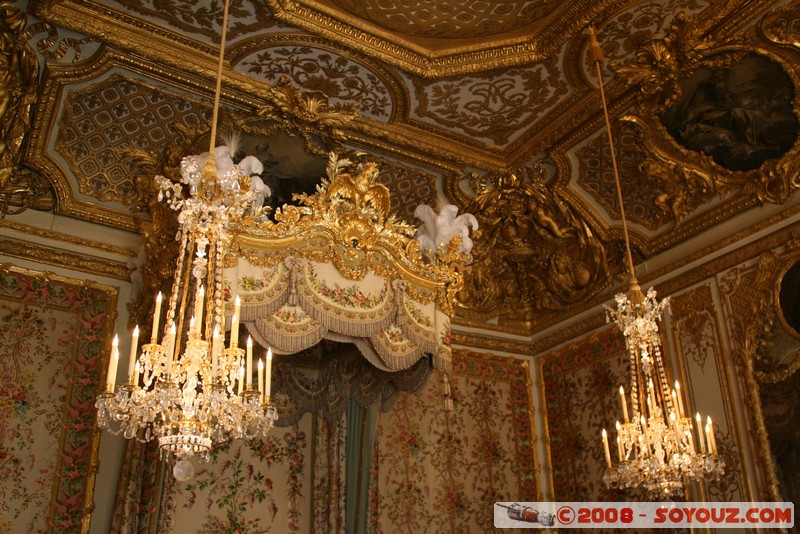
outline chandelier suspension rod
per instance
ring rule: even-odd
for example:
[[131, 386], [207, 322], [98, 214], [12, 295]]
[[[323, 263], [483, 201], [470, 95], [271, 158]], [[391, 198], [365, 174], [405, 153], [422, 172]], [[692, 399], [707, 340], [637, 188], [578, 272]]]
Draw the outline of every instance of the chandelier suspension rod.
[[221, 40], [219, 50], [214, 98], [214, 105], [212, 113], [209, 154], [213, 156], [218, 123], [221, 94], [222, 75], [226, 42], [229, 7], [229, 0], [224, 0], [223, 17], [221, 29]]
[[601, 98], [609, 144], [610, 151], [616, 186], [617, 198], [620, 209], [620, 215], [623, 228], [629, 272], [632, 279], [636, 279], [632, 255], [628, 229], [621, 190], [621, 185], [617, 161], [608, 109], [605, 96], [603, 75], [602, 74], [601, 63], [604, 58], [602, 50], [597, 40], [594, 28], [590, 26], [589, 30], [590, 38], [590, 54], [592, 59], [595, 63], [598, 79]]

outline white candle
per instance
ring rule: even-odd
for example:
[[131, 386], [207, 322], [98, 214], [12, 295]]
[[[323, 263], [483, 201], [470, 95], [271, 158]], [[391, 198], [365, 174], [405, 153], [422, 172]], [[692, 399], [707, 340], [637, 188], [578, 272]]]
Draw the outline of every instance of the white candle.
[[233, 318], [232, 316], [231, 332], [230, 347], [234, 348], [238, 347], [238, 335], [239, 329], [240, 311], [241, 301], [238, 295], [235, 300]]
[[205, 293], [204, 287], [205, 286], [201, 285], [195, 297], [195, 305], [194, 326], [197, 332], [201, 332]]
[[119, 359], [118, 337], [116, 334], [112, 342], [112, 346], [107, 375], [107, 390], [113, 393], [115, 386], [115, 382]]
[[258, 390], [260, 393], [260, 402], [263, 402], [264, 386], [264, 368], [263, 359], [259, 358], [258, 363], [258, 368], [257, 372], [258, 376]]
[[622, 448], [621, 439], [619, 435], [618, 434], [616, 438], [618, 453], [618, 458], [620, 463], [624, 463], [624, 456]]
[[128, 374], [129, 379], [134, 373], [135, 368], [137, 361], [137, 353], [139, 333], [139, 329], [138, 324], [134, 330], [132, 336], [130, 355], [129, 359]]
[[152, 328], [151, 335], [152, 343], [157, 343], [157, 337], [161, 311], [162, 301], [163, 297], [161, 292], [159, 292], [156, 297]]
[[707, 437], [709, 444], [709, 450], [715, 458], [718, 454], [712, 420], [708, 415], [706, 427], [707, 431]]
[[138, 386], [140, 371], [140, 365], [139, 361], [136, 361], [134, 372], [133, 381], [133, 385]]
[[686, 417], [682, 397], [682, 395], [679, 382], [676, 379], [675, 385], [675, 389], [678, 405], [678, 409], [679, 417], [683, 418]]
[[237, 392], [240, 396], [242, 393], [244, 377], [245, 370], [243, 365], [240, 368], [238, 384], [238, 388]]
[[252, 338], [248, 335], [247, 344], [247, 349], [246, 356], [247, 354], [246, 363], [246, 380], [247, 390], [251, 389], [252, 381], [252, 353], [253, 345]]
[[700, 447], [701, 453], [705, 454], [706, 450], [706, 446], [704, 441], [703, 432], [702, 420], [699, 411], [696, 415], [696, 419], [698, 435], [698, 440]]
[[620, 386], [619, 391], [620, 398], [622, 406], [624, 419], [625, 423], [629, 423], [629, 417], [627, 408], [627, 404], [624, 390], [623, 386]]
[[271, 379], [272, 357], [273, 359], [271, 348], [269, 348], [267, 352], [266, 365], [265, 377], [264, 392], [264, 396], [267, 401], [269, 400], [271, 392]]
[[603, 441], [604, 451], [607, 467], [611, 468], [612, 466], [609, 448], [607, 437], [607, 433], [604, 428], [602, 431], [602, 437]]

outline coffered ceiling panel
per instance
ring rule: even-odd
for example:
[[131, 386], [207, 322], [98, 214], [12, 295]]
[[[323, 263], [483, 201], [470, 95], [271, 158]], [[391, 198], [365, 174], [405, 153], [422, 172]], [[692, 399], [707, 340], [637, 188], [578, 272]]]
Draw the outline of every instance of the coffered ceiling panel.
[[[413, 222], [414, 205], [444, 201], [480, 212], [481, 229], [475, 235], [477, 263], [465, 268], [466, 286], [459, 309], [465, 321], [537, 329], [558, 315], [603, 296], [622, 269], [619, 256], [622, 231], [595, 65], [587, 58], [589, 26], [594, 27], [605, 57], [603, 74], [626, 210], [637, 260], [668, 254], [679, 256], [681, 244], [703, 234], [734, 234], [737, 220], [762, 205], [784, 206], [796, 201], [800, 170], [800, 7], [798, 0], [578, 0], [428, 1], [403, 0], [232, 0], [221, 103], [237, 125], [249, 125], [250, 142], [266, 160], [283, 161], [268, 152], [296, 141], [292, 154], [313, 148], [313, 159], [285, 167], [278, 179], [285, 194], [311, 186], [308, 175], [291, 185], [291, 169], [318, 169], [322, 147], [335, 146], [381, 163], [381, 179], [392, 191], [395, 213]], [[37, 103], [24, 165], [53, 183], [60, 212], [134, 230], [131, 207], [142, 208], [143, 193], [117, 150], [132, 146], [163, 155], [182, 146], [181, 128], [199, 129], [211, 106], [222, 15], [221, 0], [30, 0], [28, 27], [12, 37], [38, 58], [41, 83], [29, 97]], [[79, 54], [90, 43], [102, 43], [101, 52]]]

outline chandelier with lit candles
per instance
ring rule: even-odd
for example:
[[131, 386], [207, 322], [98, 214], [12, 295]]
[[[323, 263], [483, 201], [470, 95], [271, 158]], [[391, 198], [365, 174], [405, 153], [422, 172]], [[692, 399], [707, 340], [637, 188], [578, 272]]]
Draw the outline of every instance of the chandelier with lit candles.
[[658, 301], [653, 287], [644, 295], [636, 279], [622, 197], [619, 174], [604, 91], [601, 64], [603, 55], [592, 28], [591, 32], [590, 55], [596, 66], [607, 131], [625, 241], [630, 280], [628, 294], [616, 294], [616, 308], [605, 307], [623, 335], [629, 355], [631, 380], [629, 398], [621, 385], [619, 391], [624, 422], [616, 422], [616, 462], [612, 461], [607, 430], [601, 432], [607, 469], [603, 478], [608, 486], [621, 489], [638, 488], [655, 498], [683, 495], [685, 483], [707, 479], [718, 479], [724, 472], [724, 463], [718, 454], [711, 417], [704, 422], [698, 412], [694, 419], [685, 412], [680, 386], [677, 380], [671, 390], [662, 353], [658, 323], [669, 302], [668, 298]]
[[97, 399], [98, 423], [101, 428], [144, 442], [156, 439], [162, 455], [178, 458], [173, 472], [178, 479], [189, 478], [193, 469], [188, 459], [195, 455], [205, 458], [213, 446], [234, 439], [260, 436], [269, 432], [278, 416], [270, 400], [271, 351], [257, 362], [255, 387], [253, 383], [253, 344], [249, 338], [245, 349], [238, 347], [239, 301], [237, 296], [231, 317], [229, 342], [225, 343], [226, 317], [223, 274], [224, 260], [230, 244], [229, 228], [232, 223], [260, 208], [256, 200], [260, 192], [251, 186], [251, 175], [257, 160], [233, 164], [229, 147], [214, 147], [216, 134], [228, 9], [227, 0], [224, 7], [221, 39], [209, 153], [186, 157], [181, 164], [182, 183], [176, 184], [158, 175], [159, 201], [166, 201], [178, 214], [178, 240], [180, 249], [164, 322], [161, 321], [163, 298], [160, 292], [156, 299], [150, 340], [139, 348], [139, 328], [134, 329], [126, 383], [115, 385], [119, 357], [118, 338], [114, 339], [108, 372], [106, 391]]

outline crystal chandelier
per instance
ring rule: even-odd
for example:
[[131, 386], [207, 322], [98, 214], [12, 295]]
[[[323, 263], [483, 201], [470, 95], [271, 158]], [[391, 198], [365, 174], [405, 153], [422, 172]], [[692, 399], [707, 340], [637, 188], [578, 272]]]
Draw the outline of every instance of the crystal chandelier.
[[608, 486], [622, 489], [639, 488], [656, 499], [684, 494], [684, 483], [706, 479], [718, 479], [724, 472], [724, 462], [718, 455], [712, 421], [709, 416], [704, 424], [699, 412], [695, 416], [696, 430], [692, 417], [685, 412], [679, 382], [670, 391], [665, 364], [662, 354], [658, 323], [669, 302], [668, 298], [658, 301], [653, 287], [643, 294], [636, 279], [622, 197], [619, 174], [603, 84], [601, 64], [603, 55], [593, 29], [590, 29], [590, 56], [596, 67], [614, 173], [626, 248], [630, 284], [628, 294], [620, 293], [616, 295], [616, 309], [606, 307], [607, 312], [623, 334], [630, 359], [630, 413], [624, 388], [620, 386], [619, 393], [624, 422], [616, 422], [616, 467], [612, 461], [607, 431], [602, 429], [602, 438], [607, 469], [603, 479]]
[[277, 418], [277, 411], [270, 403], [271, 350], [257, 365], [257, 387], [253, 386], [253, 346], [250, 338], [245, 349], [238, 347], [239, 301], [237, 296], [231, 320], [230, 342], [225, 347], [224, 259], [230, 244], [229, 225], [253, 209], [258, 192], [250, 187], [250, 179], [244, 165], [232, 164], [227, 147], [213, 147], [216, 134], [228, 8], [225, 0], [209, 154], [184, 158], [181, 164], [181, 185], [157, 175], [160, 202], [166, 200], [178, 214], [180, 248], [165, 320], [161, 331], [162, 293], [156, 297], [151, 339], [138, 350], [139, 328], [134, 329], [126, 383], [114, 386], [119, 359], [118, 338], [114, 339], [108, 372], [106, 390], [97, 400], [98, 426], [113, 433], [144, 442], [156, 439], [162, 455], [178, 458], [173, 472], [178, 479], [190, 478], [193, 468], [188, 459], [196, 454], [205, 459], [212, 446], [233, 439], [254, 437], [268, 433]]

